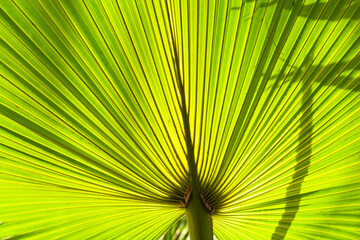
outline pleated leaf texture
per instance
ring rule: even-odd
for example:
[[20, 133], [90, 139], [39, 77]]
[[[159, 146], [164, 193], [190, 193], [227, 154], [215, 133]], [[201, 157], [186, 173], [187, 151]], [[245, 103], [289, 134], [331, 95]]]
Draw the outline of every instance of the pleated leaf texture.
[[188, 150], [187, 145], [190, 136], [202, 193], [212, 212], [214, 235], [218, 239], [360, 239], [360, 19], [360, 1], [356, 0], [283, 0], [276, 1], [231, 0], [1, 0], [0, 165], [0, 239], [158, 239], [185, 214], [181, 204], [189, 184]]

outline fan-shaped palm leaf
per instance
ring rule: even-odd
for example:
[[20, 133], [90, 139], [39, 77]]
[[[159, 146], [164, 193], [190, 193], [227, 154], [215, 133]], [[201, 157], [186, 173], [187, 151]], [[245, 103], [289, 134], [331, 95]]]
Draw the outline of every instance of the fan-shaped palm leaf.
[[245, 0], [212, 1], [118, 0], [36, 0], [32, 1], [2, 0], [1, 5], [0, 166], [0, 237], [18, 239], [157, 239], [186, 213], [191, 237], [196, 240], [202, 233], [210, 239], [213, 231], [218, 239], [360, 239], [360, 82], [359, 29], [360, 2], [356, 0], [259, 1]]

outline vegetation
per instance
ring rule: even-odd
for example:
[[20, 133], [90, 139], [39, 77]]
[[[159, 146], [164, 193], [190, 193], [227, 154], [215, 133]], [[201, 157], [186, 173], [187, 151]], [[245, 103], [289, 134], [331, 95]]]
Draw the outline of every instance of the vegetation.
[[30, 0], [2, 0], [1, 4], [0, 153], [0, 239], [184, 239], [189, 235], [192, 240], [225, 239], [360, 239], [360, 20], [360, 1], [354, 0], [258, 0]]

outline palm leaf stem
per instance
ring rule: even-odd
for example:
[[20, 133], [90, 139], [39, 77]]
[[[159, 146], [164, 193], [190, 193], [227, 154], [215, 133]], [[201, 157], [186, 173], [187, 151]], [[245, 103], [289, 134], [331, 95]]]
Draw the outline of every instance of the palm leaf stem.
[[181, 98], [181, 114], [182, 116], [184, 129], [186, 146], [187, 150], [187, 160], [189, 171], [189, 195], [190, 193], [189, 199], [185, 195], [186, 211], [186, 215], [190, 237], [193, 240], [207, 240], [213, 239], [213, 229], [212, 220], [209, 211], [206, 209], [205, 204], [201, 195], [202, 195], [200, 187], [199, 176], [198, 176], [194, 153], [194, 147], [191, 138], [191, 133], [190, 129], [189, 116], [186, 107], [185, 90], [181, 80], [180, 67], [178, 55], [175, 49], [175, 63], [176, 75], [178, 79], [178, 86]]
[[191, 141], [190, 129], [188, 117], [185, 107], [185, 102], [184, 91], [181, 91], [182, 106], [182, 112], [184, 124], [184, 128], [186, 136], [186, 143], [188, 152], [187, 157], [188, 164], [189, 168], [190, 190], [190, 196], [188, 204], [186, 208], [186, 216], [188, 224], [189, 234], [190, 232], [190, 238], [194, 240], [202, 240], [213, 239], [213, 235], [212, 220], [208, 210], [206, 209], [202, 200], [201, 195], [199, 180], [194, 156], [194, 152], [193, 145]]

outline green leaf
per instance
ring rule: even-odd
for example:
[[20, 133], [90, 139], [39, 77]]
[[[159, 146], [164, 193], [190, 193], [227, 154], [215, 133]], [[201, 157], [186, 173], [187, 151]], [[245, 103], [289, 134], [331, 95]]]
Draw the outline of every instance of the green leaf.
[[204, 204], [213, 221], [214, 235], [219, 239], [360, 239], [360, 39], [360, 2], [356, 0], [293, 0], [289, 1], [215, 0], [141, 0], [39, 0], [33, 1], [7, 0], [0, 3], [1, 26], [0, 111], [0, 239], [160, 239], [177, 239], [176, 227], [186, 232], [183, 217], [186, 211], [181, 205], [192, 182], [192, 168], [190, 158], [194, 160]]
[[163, 240], [185, 240], [187, 239], [189, 234], [188, 232], [186, 219], [184, 218], [182, 218], [172, 226], [171, 227], [160, 239]]

